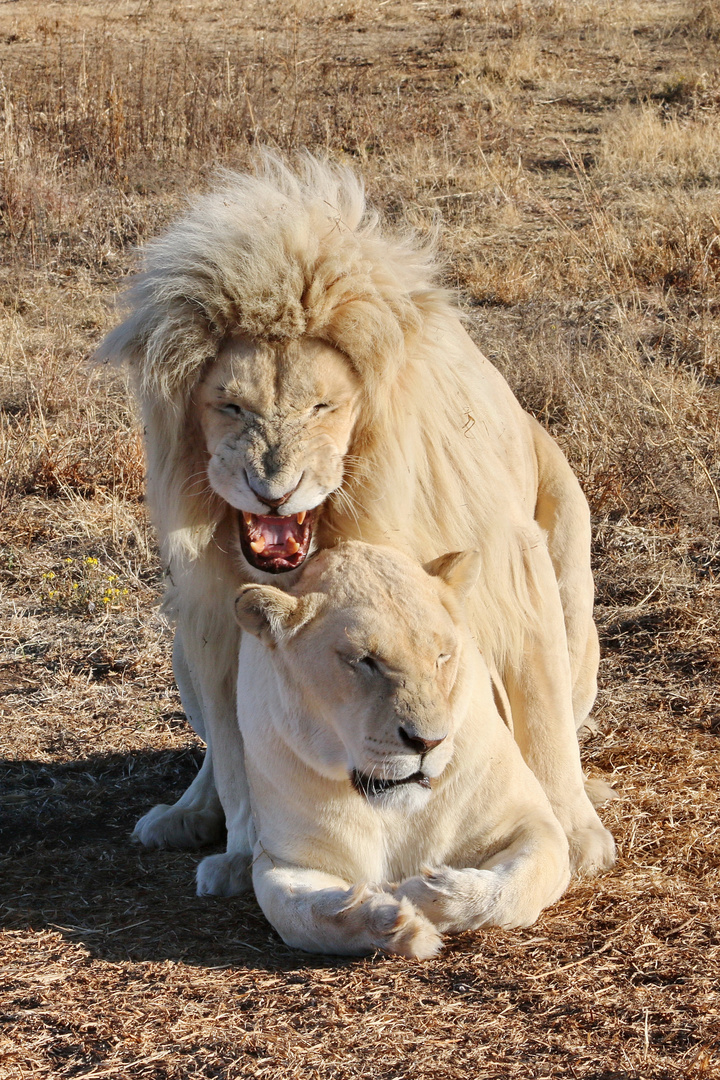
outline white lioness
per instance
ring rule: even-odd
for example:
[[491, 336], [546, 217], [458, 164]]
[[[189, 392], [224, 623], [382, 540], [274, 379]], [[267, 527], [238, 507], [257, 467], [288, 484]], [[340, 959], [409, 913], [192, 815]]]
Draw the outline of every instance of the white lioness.
[[[253, 885], [263, 912], [289, 945], [315, 952], [358, 954], [378, 948], [408, 956], [429, 957], [441, 948], [440, 934], [490, 925], [526, 926], [563, 893], [570, 876], [567, 840], [536, 778], [527, 767], [496, 706], [489, 670], [469, 633], [460, 609], [479, 572], [479, 556], [474, 552], [443, 556], [425, 569], [389, 548], [348, 541], [313, 558], [293, 596], [272, 586], [245, 585], [235, 607], [243, 635], [239, 665], [238, 708], [254, 817]], [[209, 857], [198, 868], [199, 892], [237, 892], [248, 869], [243, 852]]]
[[136, 837], [148, 846], [198, 847], [220, 834], [224, 816], [244, 805], [243, 837], [250, 811], [234, 705], [239, 637], [232, 599], [242, 582], [284, 580], [289, 585], [309, 553], [344, 538], [391, 545], [424, 563], [454, 548], [481, 550], [480, 582], [466, 602], [470, 629], [501, 675], [520, 751], [540, 781], [569, 839], [573, 866], [589, 868], [611, 864], [615, 847], [585, 793], [576, 733], [594, 702], [598, 656], [590, 565], [590, 524], [587, 504], [566, 459], [544, 429], [522, 410], [501, 375], [474, 347], [447, 295], [437, 289], [433, 251], [404, 236], [392, 236], [366, 208], [361, 184], [351, 171], [306, 159], [296, 174], [267, 155], [254, 175], [234, 176], [148, 247], [145, 269], [128, 292], [129, 315], [102, 344], [99, 355], [128, 361], [142, 407], [148, 462], [148, 498], [168, 572], [166, 608], [176, 619], [174, 668], [186, 714], [209, 746], [204, 766], [175, 806], [157, 805], [137, 823]]

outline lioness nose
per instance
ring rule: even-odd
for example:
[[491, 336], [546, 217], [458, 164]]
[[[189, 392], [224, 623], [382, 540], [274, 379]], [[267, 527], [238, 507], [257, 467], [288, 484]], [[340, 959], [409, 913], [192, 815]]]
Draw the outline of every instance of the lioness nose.
[[398, 730], [401, 739], [404, 744], [419, 754], [425, 754], [441, 743], [446, 736], [434, 739], [425, 739], [418, 736], [410, 734], [404, 727], [400, 726]]

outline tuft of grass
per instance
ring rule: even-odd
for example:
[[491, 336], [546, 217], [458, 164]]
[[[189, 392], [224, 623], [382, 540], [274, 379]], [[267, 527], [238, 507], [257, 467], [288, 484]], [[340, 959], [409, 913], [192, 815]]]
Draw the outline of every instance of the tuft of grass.
[[720, 119], [712, 114], [701, 113], [688, 117], [664, 116], [659, 108], [649, 105], [637, 106], [624, 106], [607, 119], [603, 131], [597, 165], [598, 174], [604, 182], [637, 188], [671, 188], [675, 192], [679, 189], [717, 186], [720, 181]]

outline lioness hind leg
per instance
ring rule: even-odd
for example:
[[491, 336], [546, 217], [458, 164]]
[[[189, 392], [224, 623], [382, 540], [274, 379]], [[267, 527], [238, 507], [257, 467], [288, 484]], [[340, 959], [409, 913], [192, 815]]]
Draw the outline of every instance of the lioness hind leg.
[[599, 655], [598, 637], [593, 618], [594, 588], [591, 567], [591, 524], [588, 504], [577, 479], [559, 447], [539, 423], [532, 418], [528, 418], [534, 442], [538, 467], [538, 488], [534, 518], [547, 535], [547, 544], [555, 575], [563, 612], [566, 641], [571, 672], [572, 704], [576, 729], [580, 728], [588, 718], [596, 696]]
[[[431, 922], [406, 899], [398, 898], [365, 883], [350, 885], [341, 879], [318, 871], [289, 867], [258, 868], [257, 859], [253, 867], [253, 881], [257, 898], [266, 916], [287, 944], [314, 953], [349, 955], [364, 955], [377, 949], [411, 958], [426, 959], [436, 955], [442, 947], [441, 936]], [[262, 863], [269, 861], [263, 855]]]
[[224, 813], [214, 785], [211, 752], [208, 746], [203, 764], [191, 785], [174, 805], [160, 804], [155, 806], [138, 821], [133, 832], [133, 838], [148, 848], [195, 850], [216, 842], [222, 837], [224, 826]]
[[599, 777], [591, 777], [585, 779], [585, 790], [593, 806], [597, 807], [606, 803], [614, 800], [618, 797], [616, 792], [606, 781]]

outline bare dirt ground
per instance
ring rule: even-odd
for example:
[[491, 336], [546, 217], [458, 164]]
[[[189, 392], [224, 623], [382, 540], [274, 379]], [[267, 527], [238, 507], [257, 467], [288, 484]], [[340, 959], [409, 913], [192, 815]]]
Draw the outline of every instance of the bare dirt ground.
[[[379, 1078], [558, 1077], [610, 1080], [720, 1076], [718, 713], [720, 222], [720, 6], [715, 2], [604, 2], [329, 0], [328, 4], [127, 0], [43, 4], [23, 1], [0, 5], [0, 821], [0, 1078]], [[284, 947], [251, 899], [213, 901], [194, 897], [196, 854], [145, 852], [128, 839], [136, 818], [155, 801], [171, 801], [193, 776], [202, 752], [183, 718], [169, 667], [170, 637], [156, 612], [162, 577], [143, 503], [143, 451], [121, 374], [87, 368], [93, 347], [113, 319], [111, 302], [140, 242], [163, 226], [220, 166], [243, 167], [258, 141], [290, 151], [302, 146], [356, 163], [383, 213], [425, 231], [441, 215], [447, 282], [461, 289], [473, 335], [570, 456], [592, 505], [603, 661], [596, 724], [582, 744], [589, 772], [610, 777], [620, 797], [602, 811], [619, 844], [617, 867], [595, 880], [575, 880], [564, 899], [527, 931], [461, 934], [436, 961], [316, 959]]]

